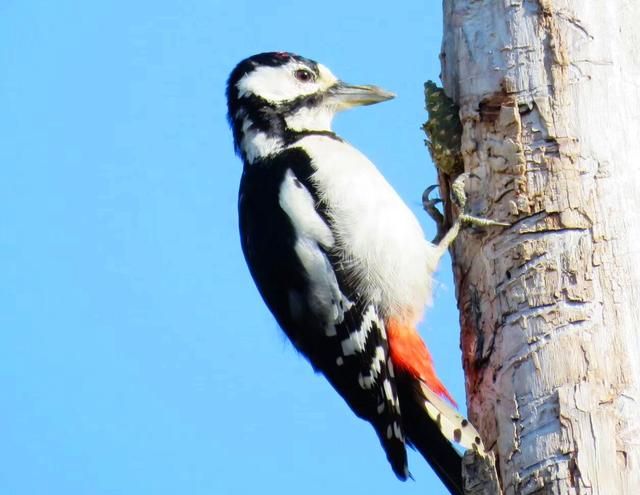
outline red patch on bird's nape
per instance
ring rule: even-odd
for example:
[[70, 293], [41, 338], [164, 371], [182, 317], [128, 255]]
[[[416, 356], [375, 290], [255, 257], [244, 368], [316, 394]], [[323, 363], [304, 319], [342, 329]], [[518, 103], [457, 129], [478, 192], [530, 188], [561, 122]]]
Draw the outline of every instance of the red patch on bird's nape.
[[290, 57], [291, 59], [291, 54], [287, 52], [275, 52], [274, 57], [279, 58], [277, 59], [288, 60]]
[[399, 372], [404, 372], [421, 380], [433, 391], [450, 402], [457, 407], [456, 403], [436, 374], [431, 355], [427, 347], [415, 328], [411, 325], [404, 324], [393, 318], [389, 318], [386, 323], [386, 328], [388, 339], [390, 356], [394, 366]]

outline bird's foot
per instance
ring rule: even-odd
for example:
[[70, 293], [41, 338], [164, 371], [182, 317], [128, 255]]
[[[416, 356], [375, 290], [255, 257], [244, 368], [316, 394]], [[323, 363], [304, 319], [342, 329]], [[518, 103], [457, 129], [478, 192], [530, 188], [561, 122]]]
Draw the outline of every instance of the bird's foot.
[[[442, 235], [439, 229], [438, 236], [435, 241], [438, 257], [443, 255], [457, 236], [462, 226], [467, 225], [478, 227], [491, 227], [498, 226], [509, 227], [510, 224], [480, 217], [478, 217], [467, 212], [467, 198], [465, 190], [465, 183], [471, 174], [463, 173], [456, 178], [451, 185], [451, 196], [453, 201], [461, 212], [454, 223], [448, 231]], [[424, 199], [433, 188], [428, 188], [423, 197], [423, 204], [425, 204], [425, 208], [429, 212], [427, 204]], [[429, 204], [429, 206], [435, 209], [435, 204]]]
[[503, 226], [507, 227], [511, 224], [475, 216], [467, 212], [467, 198], [465, 190], [465, 184], [471, 175], [468, 173], [462, 173], [453, 182], [451, 186], [451, 193], [453, 201], [458, 207], [462, 213], [458, 216], [458, 220], [464, 224], [479, 227]]

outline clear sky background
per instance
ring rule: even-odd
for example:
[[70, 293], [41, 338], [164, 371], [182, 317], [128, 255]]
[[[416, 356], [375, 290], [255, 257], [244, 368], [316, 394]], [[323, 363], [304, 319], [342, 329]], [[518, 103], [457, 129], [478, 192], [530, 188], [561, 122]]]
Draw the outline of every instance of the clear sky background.
[[[328, 1], [321, 2], [236, 0], [132, 1], [2, 0], [0, 10], [0, 493], [4, 495], [73, 494], [109, 495], [180, 494], [437, 494], [445, 491], [422, 459], [412, 454], [409, 465], [416, 480], [402, 484], [394, 477], [372, 428], [354, 416], [338, 396], [289, 345], [261, 301], [242, 259], [237, 230], [237, 189], [241, 170], [226, 122], [225, 81], [232, 68], [242, 58], [261, 51], [287, 50], [321, 61], [347, 82], [377, 84], [398, 94], [395, 100], [340, 115], [335, 130], [365, 152], [380, 168], [422, 220], [429, 238], [435, 229], [420, 207], [421, 192], [436, 180], [419, 127], [425, 119], [422, 83], [438, 77], [441, 30], [441, 1], [410, 0], [404, 3]], [[456, 308], [448, 258], [437, 273], [436, 308], [428, 314], [422, 328], [443, 379], [459, 402], [464, 403]]]

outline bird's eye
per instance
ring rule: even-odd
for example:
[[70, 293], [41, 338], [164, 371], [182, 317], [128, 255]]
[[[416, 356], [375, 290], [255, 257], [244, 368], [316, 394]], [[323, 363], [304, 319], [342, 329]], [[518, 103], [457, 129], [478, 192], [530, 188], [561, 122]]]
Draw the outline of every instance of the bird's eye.
[[294, 72], [294, 77], [295, 75], [296, 79], [302, 82], [308, 82], [313, 80], [314, 78], [313, 74], [308, 70], [306, 69], [299, 69]]

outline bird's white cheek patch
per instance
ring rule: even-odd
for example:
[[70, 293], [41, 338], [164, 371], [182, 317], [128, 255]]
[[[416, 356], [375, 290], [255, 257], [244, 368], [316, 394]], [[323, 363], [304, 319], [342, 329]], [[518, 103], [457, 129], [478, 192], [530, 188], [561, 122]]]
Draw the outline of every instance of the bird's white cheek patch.
[[239, 97], [244, 97], [248, 95], [255, 95], [269, 102], [275, 103], [293, 100], [299, 96], [311, 94], [323, 89], [322, 85], [314, 82], [301, 82], [295, 79], [293, 74], [297, 69], [303, 67], [297, 62], [291, 62], [282, 66], [273, 67], [271, 66], [261, 66], [250, 72], [241, 78], [236, 85]]

